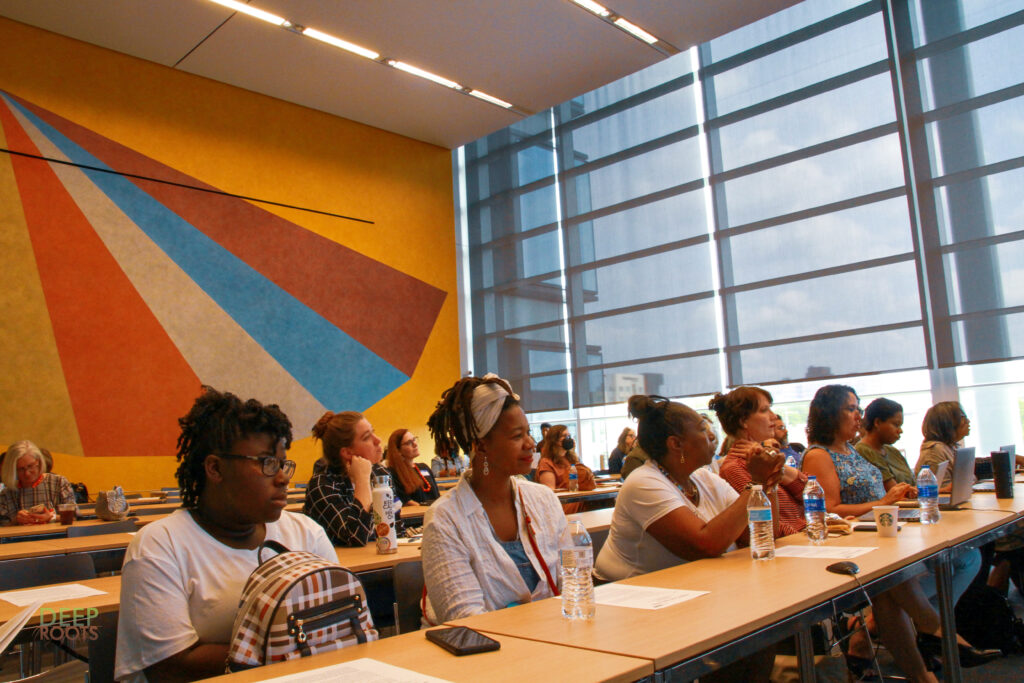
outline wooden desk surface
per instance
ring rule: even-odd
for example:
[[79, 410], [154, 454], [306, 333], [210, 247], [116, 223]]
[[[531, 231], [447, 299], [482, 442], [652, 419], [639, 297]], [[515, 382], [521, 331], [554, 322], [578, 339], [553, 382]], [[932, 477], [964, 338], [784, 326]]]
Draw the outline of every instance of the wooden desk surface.
[[[49, 608], [66, 608], [70, 609], [83, 608], [97, 608], [101, 613], [119, 610], [120, 601], [120, 576], [109, 576], [85, 580], [70, 583], [81, 584], [104, 592], [105, 594], [68, 600], [58, 600], [46, 603], [42, 606]], [[24, 608], [0, 599], [0, 624], [5, 623], [19, 613]], [[28, 624], [35, 624], [39, 622], [39, 615], [37, 614], [29, 620]], [[58, 586], [63, 584], [54, 584]]]
[[589, 532], [601, 531], [609, 529], [612, 517], [614, 512], [614, 508], [604, 508], [602, 509], [571, 514], [567, 515], [567, 519], [571, 521], [576, 520], [582, 522]]
[[535, 641], [502, 636], [495, 637], [502, 644], [498, 651], [458, 657], [427, 641], [423, 632], [419, 631], [346, 648], [330, 653], [206, 680], [236, 683], [250, 682], [307, 671], [361, 658], [369, 658], [450, 681], [472, 683], [483, 680], [499, 683], [520, 683], [531, 680], [552, 680], [556, 675], [555, 667], [571, 668], [571, 680], [583, 683], [589, 681], [632, 681], [653, 674], [651, 663], [642, 659], [589, 652], [584, 656], [569, 648]]
[[[12, 541], [25, 536], [45, 535], [60, 536], [66, 536], [68, 527], [57, 523], [49, 524], [0, 527], [0, 538], [4, 541]], [[73, 525], [80, 526], [92, 526], [106, 524], [107, 522], [100, 520], [76, 520]]]
[[416, 561], [421, 559], [420, 543], [399, 545], [397, 553], [387, 554], [377, 554], [375, 545], [371, 543], [364, 547], [352, 548], [335, 548], [339, 564], [356, 573], [380, 569], [386, 569], [403, 562]]
[[[454, 621], [482, 631], [614, 654], [631, 655], [652, 660], [657, 670], [691, 658], [853, 589], [857, 585], [851, 578], [824, 571], [835, 559], [778, 558], [767, 562], [752, 562], [748, 549], [740, 549], [722, 557], [693, 562], [626, 580], [622, 584], [705, 591], [709, 594], [656, 611], [598, 605], [595, 619], [590, 622], [567, 621], [561, 616], [560, 599], [554, 598]], [[877, 548], [853, 560], [861, 567], [860, 580], [866, 583], [935, 553], [967, 537], [997, 525], [1007, 518], [1002, 512], [965, 512], [944, 514], [939, 525], [907, 524], [897, 538], [888, 539], [862, 532], [828, 540], [827, 545], [872, 547]], [[778, 547], [809, 544], [802, 534], [777, 540]]]
[[0, 544], [0, 560], [8, 560], [49, 555], [57, 555], [66, 554], [54, 543], [61, 538], [56, 536], [53, 540], [40, 540]]
[[1019, 483], [1014, 485], [1014, 497], [1010, 499], [1001, 499], [996, 497], [994, 492], [981, 492], [973, 493], [968, 503], [969, 507], [976, 510], [989, 509], [996, 509], [1019, 514], [1024, 512], [1024, 483]]

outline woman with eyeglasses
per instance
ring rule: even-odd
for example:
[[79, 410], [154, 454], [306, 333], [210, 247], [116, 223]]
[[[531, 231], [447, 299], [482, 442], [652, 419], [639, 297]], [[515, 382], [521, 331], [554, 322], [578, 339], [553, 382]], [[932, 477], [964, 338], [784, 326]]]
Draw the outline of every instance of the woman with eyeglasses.
[[955, 455], [956, 444], [970, 434], [970, 421], [960, 403], [955, 401], [946, 401], [935, 404], [926, 412], [922, 425], [922, 434], [925, 440], [921, 445], [919, 458], [914, 470], [915, 477], [925, 465], [930, 465], [933, 472], [937, 472], [939, 464], [945, 461], [949, 463], [943, 480], [940, 484], [940, 492], [949, 493], [952, 483], [952, 474]]
[[177, 477], [184, 507], [140, 530], [127, 549], [123, 567], [115, 668], [116, 680], [141, 681], [193, 680], [223, 674], [236, 611], [244, 584], [258, 564], [257, 549], [266, 540], [275, 540], [291, 550], [305, 550], [337, 563], [337, 555], [322, 528], [303, 515], [285, 511], [288, 484], [296, 463], [284, 458], [292, 439], [291, 423], [276, 405], [264, 405], [253, 399], [244, 402], [232, 394], [205, 387], [187, 415], [179, 420]]
[[[303, 508], [303, 512], [321, 525], [335, 545], [349, 547], [360, 547], [376, 539], [371, 510], [373, 478], [382, 475], [390, 477], [389, 472], [380, 464], [383, 452], [380, 440], [369, 421], [361, 414], [353, 411], [333, 412], [327, 411], [312, 429], [313, 436], [321, 442], [326, 467], [311, 478], [308, 484]], [[394, 491], [396, 513], [396, 531], [400, 536], [404, 530], [399, 514], [401, 504], [398, 492]], [[395, 481], [390, 484], [395, 490]]]
[[406, 429], [398, 429], [393, 432], [389, 439], [385, 460], [394, 484], [403, 505], [416, 506], [429, 505], [440, 496], [432, 470], [424, 464], [415, 462], [419, 456], [418, 439], [413, 433]]

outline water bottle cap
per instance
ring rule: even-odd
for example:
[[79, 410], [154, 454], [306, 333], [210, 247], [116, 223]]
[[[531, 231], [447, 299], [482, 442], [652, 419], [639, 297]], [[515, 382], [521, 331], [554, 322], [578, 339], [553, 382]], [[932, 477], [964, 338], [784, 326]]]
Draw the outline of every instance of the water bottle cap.
[[926, 464], [924, 465], [923, 465], [922, 469], [926, 469], [930, 470], [931, 468], [930, 464]]
[[811, 480], [816, 480], [816, 476], [814, 475], [809, 475], [808, 478], [809, 482]]
[[761, 491], [762, 489], [762, 485], [756, 484], [755, 484], [751, 487], [753, 491]]

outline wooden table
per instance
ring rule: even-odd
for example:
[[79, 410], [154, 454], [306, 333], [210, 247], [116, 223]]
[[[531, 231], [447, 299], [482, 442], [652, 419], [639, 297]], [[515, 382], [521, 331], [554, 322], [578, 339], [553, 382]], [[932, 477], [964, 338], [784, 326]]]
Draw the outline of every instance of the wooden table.
[[[108, 576], [68, 583], [87, 586], [105, 592], [100, 595], [64, 600], [55, 600], [44, 603], [43, 607], [60, 609], [95, 608], [101, 613], [118, 611], [120, 603], [120, 576]], [[4, 600], [0, 600], [0, 624], [5, 623], [16, 615], [24, 608], [15, 605]], [[41, 621], [38, 613], [29, 620], [28, 625], [37, 624]], [[54, 584], [53, 587], [57, 587], [69, 584]]]
[[[591, 622], [568, 621], [562, 617], [559, 598], [549, 599], [451, 622], [491, 633], [552, 643], [592, 651], [649, 658], [657, 670], [676, 669], [684, 680], [737, 657], [741, 657], [783, 637], [801, 632], [810, 624], [831, 615], [831, 600], [858, 595], [858, 584], [851, 578], [824, 571], [835, 559], [778, 558], [767, 562], [754, 562], [745, 548], [718, 558], [697, 561], [625, 580], [622, 584], [705, 591], [710, 593], [657, 611], [597, 605], [597, 617]], [[1000, 511], [945, 512], [939, 525], [907, 524], [895, 539], [884, 539], [873, 533], [859, 533], [828, 540], [827, 545], [876, 547], [853, 561], [861, 567], [859, 578], [873, 591], [883, 590], [923, 569], [923, 561], [935, 559], [954, 546], [1013, 520], [1015, 515]], [[805, 536], [795, 535], [778, 540], [778, 547], [809, 544]]]
[[534, 640], [502, 636], [498, 637], [501, 647], [496, 651], [460, 657], [451, 654], [426, 639], [423, 632], [413, 632], [320, 655], [206, 680], [239, 683], [265, 680], [269, 678], [308, 671], [360, 658], [369, 658], [424, 674], [457, 682], [475, 683], [484, 680], [495, 683], [516, 683], [553, 680], [563, 671], [564, 678], [583, 683], [590, 681], [626, 682], [649, 676], [654, 672], [651, 663], [643, 659], [598, 653], [582, 654], [575, 650]]
[[[43, 537], [66, 537], [69, 526], [56, 523], [49, 524], [0, 527], [0, 544], [18, 541], [36, 536]], [[73, 526], [94, 526], [108, 524], [109, 522], [95, 519], [91, 520], [76, 520]]]
[[569, 521], [577, 520], [582, 522], [589, 532], [603, 531], [609, 529], [614, 511], [614, 507], [601, 509], [570, 514], [566, 516]]
[[556, 495], [562, 503], [582, 501], [592, 501], [612, 499], [616, 498], [619, 490], [621, 486], [617, 484], [607, 484], [596, 487], [593, 491], [578, 491], [556, 490]]

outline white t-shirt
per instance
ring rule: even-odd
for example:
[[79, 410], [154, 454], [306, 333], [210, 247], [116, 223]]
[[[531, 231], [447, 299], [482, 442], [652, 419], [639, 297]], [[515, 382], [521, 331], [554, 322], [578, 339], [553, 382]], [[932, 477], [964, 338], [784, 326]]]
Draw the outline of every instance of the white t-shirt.
[[[218, 541], [199, 526], [185, 510], [177, 510], [170, 516], [142, 528], [127, 549], [123, 567], [115, 668], [116, 680], [145, 681], [144, 669], [197, 643], [229, 643], [233, 635], [232, 628], [244, 584], [258, 563], [256, 550], [233, 549]], [[304, 515], [284, 511], [279, 521], [266, 524], [266, 539], [278, 541], [289, 549], [309, 551], [337, 563], [337, 555], [323, 528]], [[264, 559], [274, 554], [267, 550]]]
[[605, 580], [618, 580], [685, 563], [687, 561], [674, 554], [647, 532], [649, 526], [677, 508], [685, 506], [706, 523], [717, 516], [738, 498], [738, 493], [724, 480], [704, 467], [694, 471], [691, 476], [699, 491], [700, 504], [696, 506], [661, 472], [653, 461], [647, 461], [629, 475], [618, 494], [608, 537], [599, 554], [595, 567], [595, 574]]

